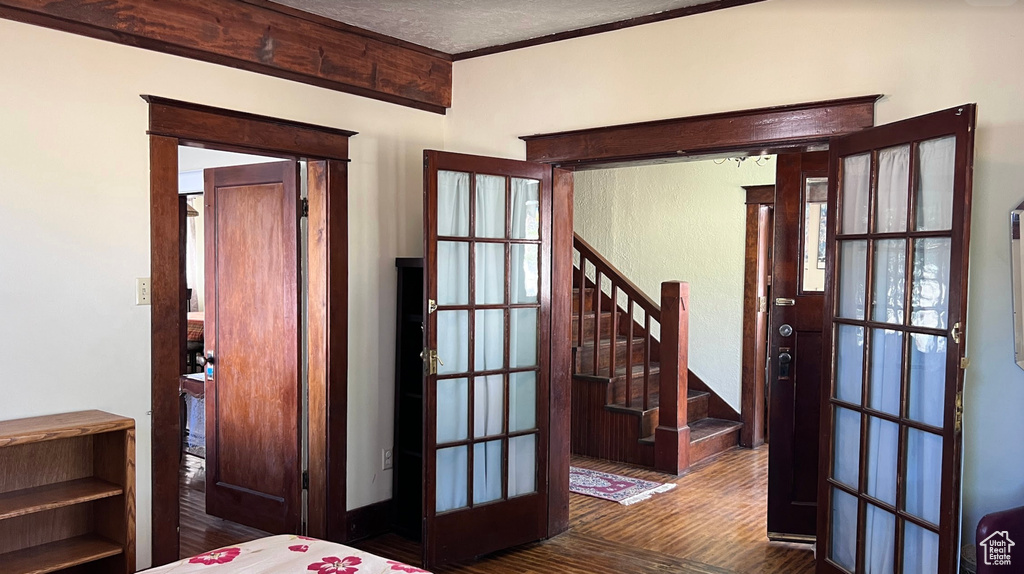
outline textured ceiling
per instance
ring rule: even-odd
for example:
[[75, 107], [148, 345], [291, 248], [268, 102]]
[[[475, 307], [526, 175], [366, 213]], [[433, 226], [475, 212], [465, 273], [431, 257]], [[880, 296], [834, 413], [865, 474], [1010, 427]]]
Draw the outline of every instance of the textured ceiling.
[[274, 0], [283, 4], [345, 23], [449, 53], [454, 54], [657, 13], [669, 10], [708, 3], [714, 0], [408, 0]]

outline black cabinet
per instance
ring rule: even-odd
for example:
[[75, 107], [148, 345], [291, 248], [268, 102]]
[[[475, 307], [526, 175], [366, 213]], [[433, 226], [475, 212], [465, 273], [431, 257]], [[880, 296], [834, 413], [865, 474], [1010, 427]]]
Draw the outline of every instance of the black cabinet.
[[424, 368], [419, 355], [423, 348], [423, 258], [397, 258], [396, 262], [397, 272], [396, 355], [393, 495], [395, 530], [402, 535], [419, 540], [421, 535], [423, 495], [422, 464], [423, 436], [423, 396]]

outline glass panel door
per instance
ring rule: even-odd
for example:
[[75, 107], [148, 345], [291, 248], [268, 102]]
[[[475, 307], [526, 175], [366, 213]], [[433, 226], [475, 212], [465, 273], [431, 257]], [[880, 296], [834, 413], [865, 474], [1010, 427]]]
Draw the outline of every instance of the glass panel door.
[[965, 106], [836, 139], [831, 144], [832, 195], [840, 211], [828, 234], [832, 282], [828, 287], [826, 348], [831, 361], [831, 377], [823, 401], [822, 432], [829, 440], [823, 444], [819, 491], [819, 526], [829, 531], [819, 538], [819, 572], [945, 574], [955, 572], [959, 516], [960, 436], [963, 340], [965, 314], [970, 187], [974, 106]]
[[437, 565], [544, 537], [546, 528], [545, 461], [547, 406], [549, 315], [550, 276], [545, 264], [550, 261], [550, 168], [544, 165], [427, 151], [426, 259], [427, 303], [427, 352], [436, 351], [436, 363], [429, 358], [425, 401], [427, 405], [425, 467], [427, 528], [424, 547], [426, 563]]

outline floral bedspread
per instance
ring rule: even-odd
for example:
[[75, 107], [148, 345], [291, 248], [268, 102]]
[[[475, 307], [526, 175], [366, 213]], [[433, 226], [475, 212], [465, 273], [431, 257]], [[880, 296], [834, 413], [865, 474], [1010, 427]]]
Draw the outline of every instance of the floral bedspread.
[[292, 535], [279, 535], [218, 549], [157, 568], [146, 570], [144, 574], [195, 573], [300, 574], [398, 574], [428, 573], [424, 570], [342, 545], [312, 538]]

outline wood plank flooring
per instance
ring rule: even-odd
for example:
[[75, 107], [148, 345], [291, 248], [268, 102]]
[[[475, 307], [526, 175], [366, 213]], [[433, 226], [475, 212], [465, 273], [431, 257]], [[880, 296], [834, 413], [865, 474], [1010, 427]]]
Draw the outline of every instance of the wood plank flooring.
[[179, 558], [188, 557], [222, 547], [269, 536], [266, 532], [205, 514], [205, 467], [203, 459], [186, 453], [179, 472], [179, 497], [180, 511]]
[[[530, 574], [616, 572], [635, 574], [811, 574], [814, 570], [812, 546], [769, 542], [766, 537], [767, 446], [754, 450], [734, 449], [696, 466], [684, 477], [674, 478], [637, 467], [574, 456], [572, 465], [662, 482], [669, 480], [678, 484], [676, 489], [630, 507], [581, 495], [571, 494], [571, 530], [553, 539], [490, 555], [472, 563], [436, 568], [437, 574]], [[360, 548], [379, 555], [415, 564], [419, 563], [420, 546], [392, 533], [353, 544]]]

